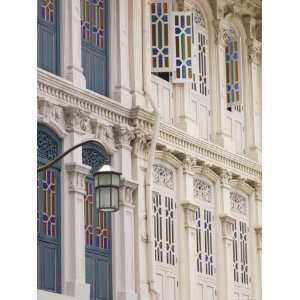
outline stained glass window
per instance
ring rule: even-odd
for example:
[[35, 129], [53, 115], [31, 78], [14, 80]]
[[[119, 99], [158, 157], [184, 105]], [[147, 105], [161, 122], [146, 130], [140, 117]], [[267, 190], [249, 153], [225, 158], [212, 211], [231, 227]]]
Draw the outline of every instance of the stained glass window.
[[54, 24], [55, 22], [55, 12], [54, 7], [55, 5], [54, 0], [39, 0], [40, 4], [40, 8], [39, 6], [40, 12], [40, 17], [45, 21], [49, 23]]
[[239, 67], [239, 61], [240, 57], [237, 38], [233, 32], [230, 32], [228, 35], [227, 44], [225, 50], [226, 75], [226, 85], [227, 105], [227, 109], [231, 111], [235, 110], [240, 111], [241, 109], [240, 100], [241, 102], [240, 95], [240, 90]]
[[184, 82], [188, 79], [192, 79], [192, 20], [192, 16], [191, 12], [176, 12], [173, 16], [174, 20], [174, 24], [175, 46], [174, 61], [175, 59], [175, 67], [174, 65], [175, 70], [173, 76], [173, 82]]
[[167, 0], [152, 0], [151, 7], [151, 19], [152, 27], [151, 25], [152, 32], [151, 30], [152, 40], [152, 72], [168, 72], [170, 65], [169, 40], [169, 4]]
[[193, 58], [193, 76], [192, 89], [200, 94], [204, 96], [208, 96], [208, 39], [208, 35], [205, 20], [201, 12], [197, 10], [193, 14], [193, 51], [194, 49]]
[[92, 174], [107, 160], [107, 156], [105, 150], [97, 145], [93, 143], [83, 146], [82, 155], [83, 163], [87, 165], [91, 166], [91, 175], [87, 177], [86, 182], [86, 191], [84, 199], [85, 235], [86, 246], [98, 249], [110, 249], [110, 213], [98, 212], [94, 199], [93, 192], [93, 179]]
[[105, 0], [81, 0], [81, 25], [82, 39], [87, 42], [100, 49], [104, 49], [105, 37]]
[[[38, 172], [37, 185], [37, 230], [38, 252], [38, 288], [58, 292], [60, 292], [61, 283], [60, 282], [60, 209], [60, 163], [56, 163], [54, 166], [42, 172]], [[41, 125], [38, 126], [37, 141], [37, 151], [38, 165], [43, 165], [61, 153], [61, 146], [60, 141], [53, 131], [46, 127]]]
[[59, 73], [59, 34], [58, 10], [59, 4], [59, 0], [38, 0], [37, 4], [37, 63], [38, 67], [39, 67], [55, 74]]

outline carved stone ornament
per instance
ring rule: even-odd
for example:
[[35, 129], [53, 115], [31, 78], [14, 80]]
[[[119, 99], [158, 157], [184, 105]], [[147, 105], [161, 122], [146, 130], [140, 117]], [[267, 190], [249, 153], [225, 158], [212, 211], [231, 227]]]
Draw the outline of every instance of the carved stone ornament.
[[238, 40], [238, 36], [237, 36], [236, 32], [232, 26], [230, 26], [226, 28], [225, 26], [223, 29], [223, 39], [225, 44], [227, 44], [229, 42], [234, 40], [234, 41]]
[[193, 11], [194, 22], [197, 24], [200, 24], [201, 27], [206, 28], [206, 22], [204, 17], [201, 11], [197, 8], [196, 7]]
[[54, 104], [50, 102], [43, 98], [38, 98], [38, 115], [43, 119], [47, 121], [53, 121], [53, 122], [58, 124], [59, 125], [63, 128], [65, 127], [64, 112], [62, 107]]
[[261, 43], [258, 41], [254, 40], [250, 40], [248, 43], [248, 55], [249, 61], [250, 63], [259, 64], [261, 63]]
[[211, 186], [204, 181], [197, 177], [193, 179], [194, 194], [194, 198], [197, 200], [202, 201], [211, 202]]
[[91, 128], [91, 124], [88, 113], [84, 112], [79, 108], [73, 107], [65, 107], [64, 110], [66, 126], [67, 131], [78, 131], [84, 133], [88, 133], [92, 131]]
[[221, 184], [224, 186], [225, 185], [229, 186], [230, 184], [230, 182], [232, 178], [232, 174], [229, 172], [225, 170], [222, 170], [220, 174], [221, 182]]
[[188, 155], [185, 155], [185, 156], [182, 161], [183, 161], [183, 167], [184, 171], [187, 171], [192, 172], [192, 167], [196, 165], [196, 159]]
[[173, 190], [174, 190], [174, 176], [173, 171], [160, 164], [154, 164], [153, 167], [153, 183], [167, 188]]
[[220, 217], [220, 218], [222, 222], [222, 230], [223, 238], [229, 240], [233, 240], [233, 232], [234, 218], [228, 215], [224, 215]]
[[127, 179], [122, 178], [121, 180], [120, 193], [120, 204], [121, 206], [125, 206], [133, 208], [134, 205], [133, 200], [133, 193], [137, 187], [139, 185], [135, 182], [126, 180]]
[[103, 141], [105, 141], [105, 143], [113, 148], [114, 148], [115, 142], [114, 137], [113, 126], [109, 124], [106, 124], [100, 123], [96, 120], [91, 120], [92, 132], [98, 140]]
[[238, 213], [245, 214], [246, 214], [246, 198], [238, 193], [234, 192], [230, 192], [231, 210]]
[[196, 212], [197, 206], [193, 204], [189, 203], [183, 203], [182, 205], [184, 209], [184, 222], [185, 228], [194, 229], [196, 229]]
[[127, 126], [114, 125], [113, 130], [117, 147], [129, 147], [131, 150], [130, 144], [133, 139], [134, 141], [135, 135], [132, 129], [131, 129]]
[[145, 133], [142, 129], [138, 128], [137, 127], [134, 131], [134, 135], [135, 137], [133, 141], [132, 139], [133, 151], [135, 156], [141, 157], [145, 159], [147, 156], [151, 141], [151, 139], [148, 134]]
[[65, 165], [67, 173], [68, 173], [69, 181], [69, 191], [72, 192], [76, 192], [83, 195], [86, 193], [85, 188], [85, 179], [87, 175], [88, 175], [90, 171], [90, 167], [74, 163], [70, 163]]

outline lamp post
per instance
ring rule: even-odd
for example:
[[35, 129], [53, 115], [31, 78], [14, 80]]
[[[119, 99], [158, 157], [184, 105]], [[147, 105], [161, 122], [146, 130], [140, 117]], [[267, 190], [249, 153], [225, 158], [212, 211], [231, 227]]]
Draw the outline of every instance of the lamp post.
[[[105, 164], [96, 171], [94, 175], [94, 193], [96, 197], [96, 208], [101, 211], [110, 212], [114, 212], [119, 210], [119, 197], [120, 181], [120, 177], [121, 173], [113, 170], [109, 164]], [[47, 169], [57, 162], [61, 160], [65, 156], [77, 148], [91, 142], [95, 143], [101, 146], [99, 142], [92, 140], [87, 141], [83, 142], [76, 145], [67, 150], [45, 165], [36, 169], [38, 173]]]

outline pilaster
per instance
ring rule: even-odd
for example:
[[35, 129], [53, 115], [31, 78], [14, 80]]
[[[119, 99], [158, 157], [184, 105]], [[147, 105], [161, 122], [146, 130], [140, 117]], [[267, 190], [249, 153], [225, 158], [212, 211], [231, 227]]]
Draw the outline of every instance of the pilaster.
[[114, 232], [113, 236], [114, 250], [113, 256], [114, 270], [114, 298], [121, 300], [137, 300], [137, 295], [135, 291], [135, 251], [134, 246], [135, 240], [134, 211], [133, 192], [137, 186], [136, 182], [126, 180], [125, 178], [122, 178], [120, 192], [120, 209], [114, 218]]
[[221, 273], [223, 280], [220, 284], [222, 288], [218, 290], [220, 291], [220, 299], [229, 300], [233, 300], [233, 262], [232, 258], [233, 248], [233, 230], [234, 218], [228, 215], [222, 215], [220, 218], [222, 223], [222, 227], [223, 249], [223, 264]]
[[85, 275], [85, 250], [84, 227], [84, 206], [85, 184], [85, 177], [89, 174], [90, 168], [77, 163], [66, 163], [65, 167], [67, 183], [67, 190], [64, 195], [63, 216], [62, 225], [63, 223], [63, 244], [62, 248], [63, 258], [63, 287], [64, 293], [79, 300], [88, 300], [90, 297], [90, 288], [89, 284], [86, 284]]
[[80, 7], [80, 0], [66, 0], [61, 2], [62, 9], [61, 18], [61, 73], [64, 78], [72, 82], [76, 86], [80, 88], [86, 88], [86, 83], [85, 78], [83, 74], [83, 70], [81, 60], [81, 30]]
[[131, 67], [129, 63], [129, 7], [128, 0], [115, 0], [111, 2], [110, 16], [111, 22], [110, 31], [111, 41], [110, 43], [111, 55], [110, 59], [111, 63], [111, 83], [112, 81], [111, 92], [112, 90], [111, 96], [112, 98], [120, 101], [122, 105], [127, 108], [131, 108], [132, 104], [132, 97], [130, 93], [130, 77]]
[[180, 272], [180, 279], [182, 283], [181, 294], [181, 299], [191, 300], [196, 299], [196, 276], [195, 278], [196, 270], [196, 266], [195, 259], [197, 255], [196, 250], [196, 223], [195, 216], [197, 205], [192, 203], [186, 202], [182, 204], [184, 212], [184, 241], [182, 242], [184, 255], [182, 256], [181, 263], [182, 269]]

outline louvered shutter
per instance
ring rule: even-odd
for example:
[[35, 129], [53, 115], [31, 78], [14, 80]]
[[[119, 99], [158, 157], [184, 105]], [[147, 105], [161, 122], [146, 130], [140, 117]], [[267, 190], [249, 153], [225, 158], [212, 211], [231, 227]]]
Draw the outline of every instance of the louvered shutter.
[[173, 56], [173, 83], [184, 83], [192, 80], [193, 76], [192, 63], [192, 12], [173, 12], [172, 19], [173, 20], [172, 24], [173, 42], [174, 44], [173, 49], [175, 49]]

